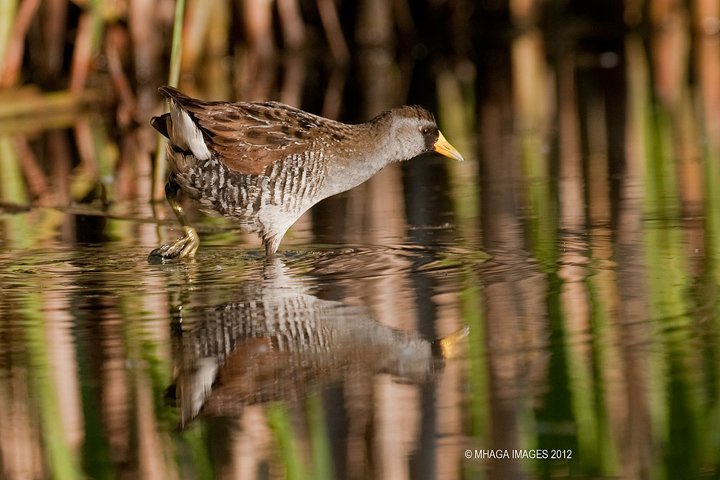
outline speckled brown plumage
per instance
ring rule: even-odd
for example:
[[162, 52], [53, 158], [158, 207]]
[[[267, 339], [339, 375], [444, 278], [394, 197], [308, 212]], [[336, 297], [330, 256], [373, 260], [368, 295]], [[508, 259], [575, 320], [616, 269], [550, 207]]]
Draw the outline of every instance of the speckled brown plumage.
[[170, 113], [153, 118], [152, 125], [169, 139], [167, 154], [172, 173], [167, 189], [168, 197], [186, 231], [186, 236], [174, 244], [156, 249], [150, 256], [161, 261], [193, 254], [197, 245], [197, 237], [182, 216], [179, 204], [173, 199], [180, 188], [197, 202], [205, 212], [233, 218], [247, 230], [260, 234], [268, 254], [274, 254], [284, 233], [306, 210], [322, 199], [349, 189], [367, 180], [388, 163], [410, 159], [424, 152], [433, 150], [458, 160], [463, 158], [441, 135], [432, 115], [421, 107], [405, 106], [386, 111], [365, 124], [350, 125], [317, 116], [277, 102], [208, 102], [194, 99], [171, 87], [161, 87], [160, 91], [169, 99]]

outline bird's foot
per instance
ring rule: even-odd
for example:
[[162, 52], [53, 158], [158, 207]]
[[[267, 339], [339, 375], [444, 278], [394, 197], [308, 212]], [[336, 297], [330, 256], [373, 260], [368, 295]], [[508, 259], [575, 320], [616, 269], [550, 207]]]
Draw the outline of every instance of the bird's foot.
[[199, 239], [195, 230], [191, 227], [184, 227], [185, 235], [172, 243], [163, 245], [153, 250], [148, 257], [148, 261], [153, 264], [160, 264], [177, 262], [186, 257], [193, 257], [199, 245]]

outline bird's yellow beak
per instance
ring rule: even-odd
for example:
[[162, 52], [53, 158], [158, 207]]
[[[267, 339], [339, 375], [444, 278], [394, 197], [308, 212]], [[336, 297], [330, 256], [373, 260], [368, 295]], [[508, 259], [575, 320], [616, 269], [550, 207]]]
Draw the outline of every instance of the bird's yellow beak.
[[460, 153], [445, 139], [441, 132], [438, 132], [438, 138], [433, 147], [436, 152], [441, 154], [447, 157], [455, 159], [461, 162], [465, 160]]
[[436, 351], [441, 354], [443, 358], [452, 358], [457, 356], [460, 350], [460, 342], [469, 335], [469, 327], [466, 325], [461, 329], [435, 342], [439, 348]]

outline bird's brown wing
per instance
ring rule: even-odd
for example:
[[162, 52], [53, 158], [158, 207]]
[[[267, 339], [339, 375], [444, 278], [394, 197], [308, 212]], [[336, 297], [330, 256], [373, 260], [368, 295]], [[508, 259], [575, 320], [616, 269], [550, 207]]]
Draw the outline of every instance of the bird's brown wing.
[[167, 97], [178, 103], [191, 117], [202, 131], [209, 149], [220, 158], [228, 168], [243, 174], [261, 174], [266, 167], [285, 157], [302, 153], [313, 148], [314, 141], [320, 137], [329, 135], [336, 139], [341, 139], [344, 125], [277, 102], [242, 102], [238, 103], [220, 102], [206, 102], [194, 99], [171, 87], [163, 87], [159, 90]]

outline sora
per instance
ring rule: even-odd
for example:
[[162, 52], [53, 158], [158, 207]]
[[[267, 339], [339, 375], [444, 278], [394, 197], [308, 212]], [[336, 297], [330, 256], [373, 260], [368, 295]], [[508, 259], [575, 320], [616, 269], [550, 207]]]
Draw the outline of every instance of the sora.
[[246, 103], [208, 102], [191, 98], [172, 87], [164, 86], [159, 90], [169, 100], [170, 112], [152, 119], [152, 126], [170, 140], [166, 152], [172, 170], [165, 188], [167, 197], [186, 234], [173, 243], [153, 250], [148, 258], [153, 262], [166, 262], [193, 255], [198, 246], [198, 236], [186, 220], [176, 195], [182, 190], [198, 203], [203, 212], [235, 219], [247, 231], [257, 232], [261, 236], [267, 256], [275, 253], [285, 232], [307, 210], [322, 199], [348, 190], [364, 182], [389, 163], [408, 160], [424, 152], [434, 151], [459, 161], [464, 160], [459, 152], [446, 141], [429, 112], [417, 106], [401, 106], [385, 112], [364, 124], [349, 125], [314, 115], [277, 102]]

